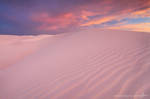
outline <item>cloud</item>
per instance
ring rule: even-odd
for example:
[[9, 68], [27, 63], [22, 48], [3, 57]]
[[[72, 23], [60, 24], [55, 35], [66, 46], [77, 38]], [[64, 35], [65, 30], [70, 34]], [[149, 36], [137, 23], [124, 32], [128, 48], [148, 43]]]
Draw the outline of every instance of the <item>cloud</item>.
[[35, 34], [43, 34], [41, 33], [55, 34], [63, 31], [64, 32], [69, 30], [78, 28], [83, 27], [97, 25], [106, 25], [106, 23], [109, 23], [113, 21], [120, 22], [120, 21], [128, 18], [132, 19], [133, 18], [139, 18], [149, 17], [150, 1], [148, 0], [68, 0], [17, 0], [1, 0], [0, 3], [0, 9], [4, 9], [0, 11], [1, 15], [0, 16], [0, 33], [3, 34], [18, 34], [22, 35]]
[[125, 30], [137, 31], [146, 32], [150, 32], [150, 23], [140, 23], [138, 24], [129, 24], [117, 26], [113, 26], [111, 27], [112, 26], [106, 28], [110, 29], [114, 29]]
[[64, 28], [68, 26], [69, 25], [73, 24], [77, 22], [77, 17], [75, 16], [71, 13], [66, 13], [58, 16], [52, 17], [54, 16], [49, 15], [49, 13], [39, 13], [41, 14], [34, 15], [32, 16], [32, 20], [35, 22], [41, 23], [41, 26], [37, 28], [39, 29], [37, 30], [52, 30], [60, 28]]
[[132, 15], [132, 16], [139, 17], [150, 17], [150, 8], [146, 8], [148, 9], [145, 9], [133, 12]]
[[82, 26], [88, 26], [97, 24], [101, 24], [112, 20], [117, 18], [114, 16], [111, 16], [107, 17], [101, 18], [97, 20], [93, 20], [83, 24], [80, 25]]
[[89, 20], [90, 15], [91, 16], [95, 16], [100, 14], [98, 13], [89, 11], [83, 10], [81, 12], [81, 18], [84, 20]]

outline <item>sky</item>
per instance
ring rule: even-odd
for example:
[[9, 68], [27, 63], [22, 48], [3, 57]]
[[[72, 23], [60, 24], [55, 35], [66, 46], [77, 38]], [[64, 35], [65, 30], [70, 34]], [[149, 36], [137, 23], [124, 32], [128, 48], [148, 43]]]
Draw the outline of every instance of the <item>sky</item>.
[[117, 29], [135, 31], [150, 32], [150, 0], [0, 0], [0, 34], [5, 34], [26, 35], [51, 34], [56, 34], [83, 29], [92, 28], [96, 28]]

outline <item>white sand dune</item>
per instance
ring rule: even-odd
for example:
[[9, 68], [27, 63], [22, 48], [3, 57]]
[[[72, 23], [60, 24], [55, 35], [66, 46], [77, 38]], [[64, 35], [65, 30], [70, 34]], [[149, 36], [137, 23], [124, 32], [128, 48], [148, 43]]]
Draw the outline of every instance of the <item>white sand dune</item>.
[[4, 35], [0, 35], [0, 69], [5, 68], [8, 66], [9, 66], [16, 63], [17, 62], [30, 54], [35, 52], [37, 50], [41, 48], [44, 43], [46, 38], [51, 37], [47, 35], [33, 36], [20, 36]]
[[[97, 29], [93, 30], [88, 30], [72, 33], [65, 34], [56, 36], [39, 39], [35, 39], [33, 44], [32, 39], [28, 44], [26, 41], [24, 42], [25, 46], [21, 44], [19, 45], [20, 49], [16, 48], [16, 45], [9, 44], [5, 42], [3, 46], [0, 46], [0, 64], [2, 68], [7, 63], [7, 67], [0, 70], [0, 99], [150, 99], [150, 38], [150, 34], [146, 33], [109, 30], [100, 30]], [[1, 61], [5, 55], [3, 54], [4, 52], [8, 58], [5, 58], [5, 61]], [[17, 54], [24, 55], [21, 59]], [[11, 50], [11, 53], [7, 52]], [[3, 49], [3, 53], [2, 52], [1, 49]]]

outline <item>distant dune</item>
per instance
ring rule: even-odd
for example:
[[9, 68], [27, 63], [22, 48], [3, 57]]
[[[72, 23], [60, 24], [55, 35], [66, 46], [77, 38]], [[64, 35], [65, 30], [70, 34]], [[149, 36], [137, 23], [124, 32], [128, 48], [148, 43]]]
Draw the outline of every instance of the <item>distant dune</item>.
[[93, 29], [89, 30], [85, 30], [77, 32], [58, 35], [52, 36], [45, 35], [45, 36], [20, 37], [16, 36], [0, 36], [0, 99], [150, 99], [150, 33], [134, 32], [114, 30], [106, 30]]

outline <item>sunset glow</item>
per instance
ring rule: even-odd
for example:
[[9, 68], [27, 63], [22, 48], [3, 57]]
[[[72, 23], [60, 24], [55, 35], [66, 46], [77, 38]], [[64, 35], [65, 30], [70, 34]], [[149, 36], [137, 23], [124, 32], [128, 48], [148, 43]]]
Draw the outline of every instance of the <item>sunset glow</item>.
[[44, 34], [42, 33], [51, 34], [55, 34], [70, 31], [77, 29], [85, 28], [90, 27], [107, 28], [129, 30], [150, 32], [149, 29], [150, 28], [148, 24], [150, 23], [150, 1], [148, 0], [68, 0], [34, 0], [17, 0], [13, 1], [5, 0], [1, 0], [0, 3], [0, 13], [1, 11], [0, 20], [0, 34], [20, 34], [18, 35], [27, 34], [25, 35], [32, 34]]

